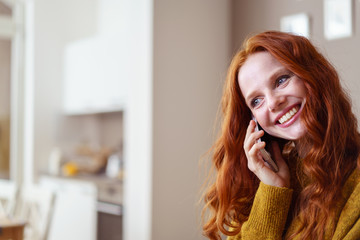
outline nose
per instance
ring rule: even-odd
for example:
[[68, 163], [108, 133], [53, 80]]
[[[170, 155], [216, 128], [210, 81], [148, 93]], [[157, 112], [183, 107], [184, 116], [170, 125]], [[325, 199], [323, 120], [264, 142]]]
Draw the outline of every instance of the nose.
[[282, 106], [282, 105], [285, 101], [285, 96], [276, 94], [277, 93], [269, 93], [267, 97], [267, 103], [269, 111], [273, 112], [277, 110], [278, 108]]

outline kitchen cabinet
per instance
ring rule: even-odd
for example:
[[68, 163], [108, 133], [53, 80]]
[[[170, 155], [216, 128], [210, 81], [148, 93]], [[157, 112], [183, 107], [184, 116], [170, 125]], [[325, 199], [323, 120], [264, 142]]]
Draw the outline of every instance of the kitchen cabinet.
[[100, 240], [104, 239], [109, 240], [115, 239], [122, 240], [123, 198], [123, 188], [122, 181], [118, 179], [111, 179], [104, 176], [88, 175], [77, 176], [70, 178], [59, 176], [42, 175], [39, 182], [42, 187], [53, 190], [56, 197], [50, 229], [49, 236], [49, 240], [59, 240], [65, 239], [69, 240], [76, 239]]
[[64, 109], [66, 114], [100, 113], [104, 112], [123, 111], [126, 105], [127, 82], [129, 78], [126, 73], [129, 60], [126, 39], [126, 29], [129, 27], [127, 23], [125, 2], [121, 1], [107, 0], [98, 1], [97, 14], [98, 19], [97, 22], [96, 30], [92, 35], [67, 43], [64, 49]]
[[123, 58], [121, 46], [116, 38], [95, 37], [93, 38], [85, 39], [68, 44], [65, 49], [64, 76], [64, 107], [65, 113], [70, 115], [75, 114], [100, 113], [105, 112], [121, 111], [125, 109], [126, 105], [126, 95], [127, 91], [126, 76], [123, 75], [126, 64]]
[[70, 179], [64, 179], [46, 176], [42, 176], [39, 181], [40, 186], [52, 190], [55, 194], [55, 205], [53, 211], [48, 240], [64, 240], [62, 239], [73, 240], [83, 239], [92, 240], [96, 240], [97, 231], [96, 227], [97, 223], [97, 213], [96, 209], [97, 199], [97, 188], [92, 182]]

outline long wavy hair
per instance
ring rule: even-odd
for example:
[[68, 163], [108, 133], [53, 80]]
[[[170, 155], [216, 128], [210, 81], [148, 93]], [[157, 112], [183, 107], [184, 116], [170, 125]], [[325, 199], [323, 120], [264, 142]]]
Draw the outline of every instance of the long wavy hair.
[[360, 140], [357, 128], [357, 120], [353, 113], [349, 97], [342, 88], [338, 75], [335, 69], [311, 43], [308, 39], [300, 36], [274, 31], [269, 31], [254, 36], [245, 41], [242, 49], [234, 56], [229, 68], [224, 88], [222, 100], [222, 123], [219, 136], [212, 148], [212, 164], [216, 173], [216, 177], [204, 194], [205, 206], [202, 213], [208, 213], [203, 228], [204, 235], [211, 239], [220, 239], [220, 232], [226, 235], [231, 236], [238, 234], [242, 225], [248, 218], [256, 191], [260, 180], [247, 168], [247, 159], [243, 149], [243, 145], [247, 127], [251, 118], [251, 113], [244, 100], [238, 84], [238, 71], [251, 54], [262, 51], [267, 51], [289, 70], [303, 80], [307, 90], [306, 102], [301, 115], [301, 121], [307, 130], [305, 136], [300, 139], [300, 145], [305, 153], [297, 170], [297, 176], [303, 176], [306, 180], [297, 201], [297, 207], [295, 213], [302, 221], [296, 233], [289, 237], [289, 240], [301, 234], [301, 239], [322, 239], [326, 228], [331, 222], [335, 206], [341, 195], [341, 190], [347, 178], [356, 167], [360, 165], [357, 161], [360, 147]]

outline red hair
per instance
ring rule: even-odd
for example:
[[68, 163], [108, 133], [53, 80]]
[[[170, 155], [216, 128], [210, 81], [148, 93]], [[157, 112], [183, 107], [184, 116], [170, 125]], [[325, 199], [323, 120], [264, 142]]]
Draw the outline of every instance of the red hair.
[[300, 36], [274, 31], [270, 31], [253, 36], [244, 43], [243, 49], [235, 55], [229, 67], [222, 99], [222, 126], [219, 137], [212, 148], [213, 155], [212, 159], [214, 167], [217, 173], [215, 182], [208, 188], [205, 194], [205, 204], [204, 211], [210, 209], [210, 215], [203, 227], [204, 235], [211, 239], [220, 239], [220, 232], [230, 236], [238, 234], [244, 221], [248, 218], [254, 197], [260, 181], [247, 167], [247, 160], [243, 148], [243, 144], [247, 127], [251, 118], [251, 113], [244, 100], [238, 84], [238, 71], [251, 54], [261, 51], [267, 51], [273, 56], [284, 66], [303, 80], [308, 92], [306, 102], [301, 117], [302, 122], [307, 130], [305, 136], [299, 141], [306, 155], [302, 160], [297, 175], [305, 177], [299, 181], [306, 183], [297, 201], [296, 214], [300, 217], [301, 225], [296, 233], [290, 239], [301, 233], [301, 239], [319, 239], [323, 238], [325, 227], [329, 224], [337, 201], [340, 197], [343, 184], [352, 171], [356, 168], [360, 145], [360, 140], [357, 128], [357, 120], [352, 112], [350, 100], [342, 88], [337, 72], [334, 68], [316, 49], [308, 39]]

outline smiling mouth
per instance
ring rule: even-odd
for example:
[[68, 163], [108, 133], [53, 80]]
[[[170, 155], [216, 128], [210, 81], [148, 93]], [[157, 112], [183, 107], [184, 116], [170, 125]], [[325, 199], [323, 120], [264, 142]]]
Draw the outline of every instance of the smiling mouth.
[[300, 108], [299, 106], [295, 106], [282, 116], [278, 121], [280, 124], [284, 124], [285, 123], [291, 119], [292, 119], [293, 116], [297, 113]]

